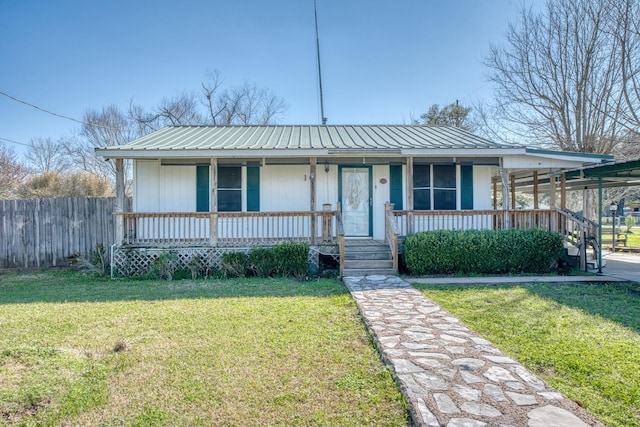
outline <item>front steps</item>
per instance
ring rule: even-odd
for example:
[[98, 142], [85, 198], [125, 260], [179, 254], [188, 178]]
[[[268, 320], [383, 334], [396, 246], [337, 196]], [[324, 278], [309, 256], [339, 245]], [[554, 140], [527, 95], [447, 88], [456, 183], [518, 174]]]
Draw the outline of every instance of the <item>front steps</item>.
[[343, 276], [387, 275], [394, 275], [398, 273], [393, 268], [393, 261], [389, 245], [385, 243], [372, 240], [349, 240], [345, 240], [345, 255]]
[[[580, 254], [578, 248], [572, 245], [565, 245], [565, 250], [571, 264], [575, 266], [580, 266]], [[587, 251], [587, 265], [588, 269], [593, 270], [598, 270], [598, 261], [593, 250]], [[606, 267], [606, 261], [603, 257], [602, 262], [602, 267]]]

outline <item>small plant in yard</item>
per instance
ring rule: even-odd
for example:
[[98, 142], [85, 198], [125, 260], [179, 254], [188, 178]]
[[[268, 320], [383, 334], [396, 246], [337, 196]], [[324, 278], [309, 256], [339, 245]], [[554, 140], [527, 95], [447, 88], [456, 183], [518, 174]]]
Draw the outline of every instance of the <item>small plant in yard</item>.
[[107, 253], [103, 245], [98, 243], [92, 253], [92, 259], [91, 263], [96, 269], [97, 274], [102, 277], [106, 275], [109, 265], [109, 261]]
[[635, 226], [636, 222], [635, 216], [629, 215], [625, 218], [625, 225], [627, 228], [627, 233], [631, 233], [631, 229]]
[[151, 274], [155, 277], [162, 280], [172, 280], [174, 274], [178, 268], [178, 257], [176, 253], [172, 252], [163, 252], [153, 261], [152, 266], [152, 270]]
[[205, 269], [203, 265], [203, 257], [199, 254], [195, 254], [189, 259], [188, 266], [192, 279], [196, 279], [202, 276]]

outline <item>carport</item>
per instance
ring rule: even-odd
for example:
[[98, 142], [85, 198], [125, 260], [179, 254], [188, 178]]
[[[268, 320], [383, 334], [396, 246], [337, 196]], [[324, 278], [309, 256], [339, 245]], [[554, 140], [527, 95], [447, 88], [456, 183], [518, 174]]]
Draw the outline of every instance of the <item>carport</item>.
[[[603, 189], [608, 188], [636, 186], [640, 185], [640, 159], [633, 159], [624, 161], [612, 162], [573, 169], [549, 171], [543, 174], [534, 173], [528, 176], [513, 176], [511, 182], [511, 190], [515, 196], [515, 189], [534, 194], [534, 202], [537, 208], [537, 196], [540, 191], [547, 191], [551, 196], [552, 208], [555, 208], [555, 195], [558, 188], [560, 192], [560, 210], [566, 210], [566, 191], [593, 190], [598, 190], [597, 254], [598, 272], [601, 273], [602, 259], [602, 252], [601, 248], [602, 234]], [[583, 265], [586, 268], [586, 258]]]

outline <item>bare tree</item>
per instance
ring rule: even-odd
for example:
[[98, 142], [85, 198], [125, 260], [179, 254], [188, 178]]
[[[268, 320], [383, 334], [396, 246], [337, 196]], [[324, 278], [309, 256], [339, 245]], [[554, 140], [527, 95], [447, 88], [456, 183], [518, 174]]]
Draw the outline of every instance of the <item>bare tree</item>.
[[31, 139], [29, 146], [25, 154], [25, 157], [33, 169], [38, 172], [59, 172], [65, 169], [70, 165], [63, 144], [63, 140], [54, 141], [51, 137], [46, 138], [38, 137]]
[[[136, 124], [124, 113], [116, 107], [112, 105], [102, 109], [101, 111], [89, 110], [84, 115], [82, 128], [80, 132], [67, 138], [65, 145], [68, 153], [73, 160], [75, 166], [82, 170], [98, 175], [112, 182], [115, 180], [115, 162], [98, 158], [95, 154], [95, 148], [122, 145], [127, 143], [140, 136]], [[125, 177], [131, 177], [131, 167], [130, 162], [125, 162]], [[125, 186], [128, 194], [131, 190], [131, 184], [130, 179], [126, 179]]]
[[287, 108], [286, 102], [267, 89], [259, 88], [254, 84], [247, 82], [239, 86], [222, 90], [222, 80], [218, 71], [208, 73], [208, 79], [202, 85], [202, 93], [205, 99], [204, 103], [207, 109], [207, 124], [218, 125], [228, 125], [239, 124], [243, 125], [254, 124], [259, 124], [263, 125], [276, 123]]
[[18, 197], [18, 190], [21, 183], [25, 179], [29, 172], [28, 168], [20, 163], [14, 150], [0, 142], [0, 199], [10, 199]]
[[143, 135], [166, 126], [189, 125], [224, 125], [271, 124], [277, 122], [287, 108], [285, 101], [268, 90], [247, 82], [239, 86], [228, 88], [223, 88], [223, 81], [219, 72], [215, 71], [207, 74], [206, 80], [202, 83], [200, 95], [186, 91], [169, 98], [163, 98], [159, 105], [149, 110], [132, 103], [129, 108], [129, 118], [136, 122], [136, 128]]
[[623, 135], [629, 130], [624, 124], [628, 111], [623, 92], [624, 77], [620, 66], [622, 53], [619, 39], [611, 35], [615, 26], [609, 8], [610, 0], [548, 0], [544, 11], [537, 13], [524, 9], [520, 13], [518, 24], [508, 26], [506, 47], [492, 47], [489, 57], [485, 61], [491, 72], [490, 79], [496, 86], [497, 114], [510, 125], [510, 130], [535, 143], [586, 153], [612, 153]]

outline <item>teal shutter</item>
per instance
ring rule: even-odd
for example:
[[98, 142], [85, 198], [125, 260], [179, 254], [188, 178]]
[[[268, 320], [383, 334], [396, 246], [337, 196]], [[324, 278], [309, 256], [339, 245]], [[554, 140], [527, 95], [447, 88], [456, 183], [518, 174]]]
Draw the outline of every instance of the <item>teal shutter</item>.
[[394, 208], [396, 210], [403, 210], [403, 198], [402, 175], [402, 165], [390, 165], [390, 199], [389, 201], [395, 205]]
[[466, 210], [473, 210], [473, 165], [461, 165], [460, 169], [461, 175], [461, 209]]
[[249, 166], [246, 168], [247, 174], [247, 212], [260, 212], [260, 167]]
[[209, 165], [196, 165], [196, 212], [209, 212], [210, 208], [209, 195]]

